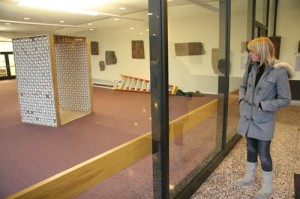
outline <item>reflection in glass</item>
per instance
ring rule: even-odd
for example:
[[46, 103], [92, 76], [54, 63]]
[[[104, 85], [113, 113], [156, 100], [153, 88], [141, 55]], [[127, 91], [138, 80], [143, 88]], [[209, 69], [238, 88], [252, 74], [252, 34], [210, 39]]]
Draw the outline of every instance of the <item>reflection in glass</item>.
[[267, 24], [266, 25], [267, 19], [267, 10], [266, 12], [267, 6], [267, 0], [256, 0], [256, 5], [255, 20], [262, 24], [266, 26]]
[[[201, 170], [220, 150], [220, 136], [217, 132], [218, 124], [218, 77], [222, 72], [219, 63], [219, 1], [208, 2], [206, 7], [196, 4], [190, 4], [173, 7], [170, 1], [168, 12], [169, 38], [169, 83], [178, 86], [177, 96], [169, 96], [170, 134], [170, 196], [171, 198], [180, 192]], [[181, 44], [183, 43], [190, 48], [182, 48], [180, 55], [176, 51], [176, 44]], [[194, 49], [192, 44], [201, 44], [202, 49]], [[216, 56], [212, 56], [214, 51]]]
[[[93, 83], [103, 85], [112, 84], [115, 82], [120, 85], [124, 83], [121, 75], [126, 75], [143, 79], [150, 80], [149, 44], [149, 32], [147, 11], [144, 11], [120, 16], [119, 20], [108, 18], [94, 22], [93, 25], [98, 27], [92, 31], [87, 31], [81, 35], [86, 36], [92, 41], [99, 42], [99, 55], [91, 57], [92, 73]], [[94, 87], [94, 99], [100, 100], [102, 103], [94, 104], [95, 108], [99, 108], [96, 113], [99, 117], [96, 122], [105, 129], [99, 130], [99, 135], [106, 135], [106, 128], [111, 131], [108, 137], [112, 145], [118, 147], [129, 146], [144, 138], [145, 144], [139, 147], [135, 147], [129, 152], [121, 156], [114, 159], [116, 167], [126, 165], [127, 161], [135, 158], [136, 154], [143, 153], [151, 142], [151, 123], [152, 119], [151, 115], [150, 92], [135, 92], [129, 87], [134, 88], [134, 86], [129, 85], [128, 88], [131, 92]], [[77, 197], [77, 199], [84, 198], [153, 198], [153, 183], [152, 160], [151, 147], [149, 147], [148, 154], [139, 159], [136, 159], [134, 164], [125, 167], [121, 170], [108, 177]], [[105, 61], [105, 51], [115, 51], [116, 63], [106, 66], [104, 70], [100, 70], [99, 65], [99, 61]], [[132, 41], [143, 41], [144, 58], [137, 59], [132, 53]], [[100, 138], [99, 145], [107, 146], [107, 143], [103, 143]], [[122, 6], [127, 7], [125, 0]], [[148, 1], [143, 1], [145, 5]]]

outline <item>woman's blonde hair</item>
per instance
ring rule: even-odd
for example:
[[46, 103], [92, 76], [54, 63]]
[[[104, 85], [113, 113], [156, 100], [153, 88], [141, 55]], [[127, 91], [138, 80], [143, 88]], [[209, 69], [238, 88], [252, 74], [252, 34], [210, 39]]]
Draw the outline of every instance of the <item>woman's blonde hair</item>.
[[260, 65], [265, 64], [267, 65], [273, 63], [275, 60], [275, 49], [274, 45], [271, 40], [267, 37], [261, 37], [253, 39], [249, 43], [248, 41], [247, 47], [249, 51], [253, 52], [260, 57]]

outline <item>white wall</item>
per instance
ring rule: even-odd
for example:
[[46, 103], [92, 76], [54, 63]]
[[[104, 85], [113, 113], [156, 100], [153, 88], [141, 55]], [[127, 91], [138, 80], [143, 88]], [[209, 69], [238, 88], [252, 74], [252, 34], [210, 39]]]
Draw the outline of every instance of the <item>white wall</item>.
[[[169, 9], [169, 50], [169, 81], [179, 87], [179, 89], [186, 91], [194, 91], [198, 90], [204, 93], [217, 93], [217, 77], [213, 70], [211, 63], [211, 48], [219, 48], [219, 15], [217, 12], [207, 11], [198, 6], [192, 5], [182, 6], [174, 7]], [[185, 43], [188, 42], [202, 42], [205, 51], [203, 55], [185, 56], [176, 56], [175, 51], [175, 43]]]
[[[148, 28], [145, 24], [145, 22], [139, 22], [133, 21], [129, 25], [113, 26], [98, 30], [81, 33], [80, 35], [89, 37], [90, 41], [97, 41], [99, 44], [99, 55], [91, 55], [92, 73], [92, 78], [94, 82], [99, 83], [112, 84], [114, 80], [119, 80], [121, 74], [129, 75], [147, 79], [150, 79], [149, 48], [149, 35], [146, 29]], [[145, 59], [133, 59], [131, 52], [131, 40], [143, 40], [144, 42]], [[106, 65], [104, 71], [100, 71], [99, 65], [99, 61], [105, 61], [105, 51], [115, 51], [117, 59], [117, 63], [112, 65]], [[134, 27], [136, 29], [131, 30], [130, 27]], [[111, 20], [111, 23], [118, 23]]]
[[[198, 90], [204, 93], [217, 93], [218, 77], [213, 70], [211, 62], [211, 49], [219, 47], [219, 13], [211, 11], [195, 5], [186, 5], [184, 6], [172, 7], [168, 9], [169, 18], [168, 22], [169, 28], [169, 82], [184, 91], [194, 91]], [[125, 74], [143, 78], [150, 79], [149, 48], [149, 36], [147, 31], [142, 35], [135, 29], [144, 30], [149, 26], [143, 22], [132, 21], [129, 26], [128, 24], [108, 27], [104, 24], [105, 28], [97, 31], [81, 33], [82, 36], [87, 36], [93, 41], [99, 41], [100, 52], [99, 56], [92, 55], [92, 77], [94, 82], [101, 83], [111, 84], [113, 80], [120, 79], [119, 74]], [[246, 42], [246, 38], [247, 10], [246, 5], [247, 0], [244, 0], [242, 5], [240, 0], [233, 3], [233, 7], [236, 11], [233, 12], [232, 22], [231, 59], [231, 77], [241, 77], [244, 71], [244, 67], [241, 67], [242, 47], [242, 42]], [[188, 56], [175, 56], [175, 43], [182, 43], [184, 42], [203, 42], [205, 52], [204, 55]], [[145, 47], [145, 59], [140, 60], [131, 58], [131, 40], [143, 40]], [[107, 65], [105, 71], [100, 71], [98, 61], [105, 60], [105, 50], [114, 50], [118, 59], [118, 63], [114, 65]], [[144, 19], [146, 12], [131, 14], [129, 17]], [[218, 2], [210, 4], [218, 8]], [[129, 27], [134, 27], [134, 30], [130, 30]], [[238, 85], [232, 85], [235, 89]], [[242, 10], [241, 6], [245, 6]]]
[[[281, 36], [280, 59], [280, 60], [288, 62], [292, 64], [293, 65], [295, 65], [295, 55], [298, 50], [298, 47], [300, 39], [300, 25], [299, 21], [300, 17], [300, 0], [280, 0], [278, 6], [277, 27], [276, 36]], [[296, 80], [300, 80], [300, 72], [296, 70], [296, 76], [292, 79]]]
[[[211, 65], [211, 49], [219, 47], [219, 26], [218, 22], [219, 18], [218, 13], [207, 11], [202, 12], [203, 8], [189, 5], [187, 6], [174, 7], [169, 9], [169, 78], [170, 84], [174, 84], [180, 89], [186, 91], [194, 91], [198, 90], [205, 93], [217, 93], [217, 76], [215, 75]], [[103, 83], [110, 83], [116, 79], [120, 79], [119, 74], [125, 74], [143, 78], [150, 79], [149, 46], [149, 36], [147, 31], [142, 35], [135, 29], [146, 29], [145, 23], [132, 21], [129, 26], [123, 25], [115, 27], [111, 27], [101, 30], [90, 32], [81, 33], [80, 36], [87, 36], [93, 41], [99, 41], [100, 52], [99, 56], [92, 55], [92, 77], [94, 82]], [[180, 43], [182, 42], [202, 42], [205, 50], [205, 55], [189, 56], [175, 56], [175, 43]], [[144, 40], [145, 59], [131, 59], [131, 40]], [[100, 71], [98, 62], [105, 59], [105, 50], [114, 50], [118, 60], [117, 64], [113, 65], [106, 65], [105, 71]], [[144, 18], [140, 15], [146, 15], [146, 12], [131, 15], [130, 17], [137, 17]], [[130, 30], [129, 27], [134, 27], [134, 30]], [[211, 20], [206, 20], [208, 16]]]

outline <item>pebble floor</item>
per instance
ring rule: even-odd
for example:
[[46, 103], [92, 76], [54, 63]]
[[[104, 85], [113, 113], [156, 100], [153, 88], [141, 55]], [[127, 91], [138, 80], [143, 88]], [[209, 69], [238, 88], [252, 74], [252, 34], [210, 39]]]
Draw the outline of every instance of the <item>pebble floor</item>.
[[[276, 112], [276, 117], [275, 136], [271, 144], [271, 153], [275, 175], [273, 180], [274, 186], [274, 194], [269, 198], [278, 199], [291, 199], [295, 198], [294, 181], [294, 173], [300, 174], [300, 104], [298, 103], [292, 103], [291, 105]], [[194, 194], [191, 198], [192, 199], [255, 199], [254, 195], [259, 189], [262, 183], [260, 165], [260, 161], [258, 167], [258, 171], [256, 175], [257, 182], [251, 186], [239, 188], [235, 187], [233, 183], [235, 180], [243, 175], [245, 169], [246, 151], [246, 141], [244, 137], [241, 140], [224, 160]]]

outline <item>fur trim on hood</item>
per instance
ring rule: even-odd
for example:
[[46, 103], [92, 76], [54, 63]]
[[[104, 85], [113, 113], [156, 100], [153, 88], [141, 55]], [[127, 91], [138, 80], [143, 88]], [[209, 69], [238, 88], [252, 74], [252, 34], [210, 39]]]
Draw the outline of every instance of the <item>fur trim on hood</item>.
[[295, 71], [291, 64], [290, 64], [286, 62], [282, 62], [278, 60], [277, 59], [274, 63], [274, 68], [284, 68], [286, 69], [288, 74], [288, 78], [291, 79], [293, 76], [294, 78], [295, 72]]

